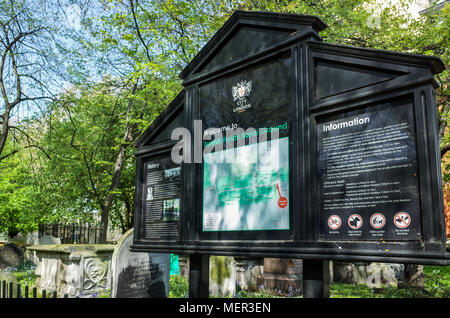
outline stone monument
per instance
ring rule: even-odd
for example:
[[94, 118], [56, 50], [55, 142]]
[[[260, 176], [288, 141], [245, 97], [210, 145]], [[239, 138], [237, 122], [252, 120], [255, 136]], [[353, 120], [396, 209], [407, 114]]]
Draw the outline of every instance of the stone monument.
[[258, 288], [257, 277], [263, 274], [264, 264], [264, 258], [239, 257], [234, 257], [236, 264], [236, 287], [238, 290], [251, 291], [256, 291]]
[[62, 297], [65, 293], [70, 297], [93, 297], [100, 294], [107, 293], [110, 288], [110, 269], [111, 257], [114, 249], [114, 245], [102, 244], [52, 244], [48, 245], [38, 245], [30, 246], [26, 249], [36, 254], [35, 260], [37, 265], [35, 273], [37, 277], [35, 286], [40, 290], [55, 291]]
[[302, 276], [303, 266], [302, 260], [298, 259], [276, 258], [264, 258], [264, 274], [257, 276], [257, 283], [259, 287], [263, 287], [265, 289], [279, 290], [283, 293], [299, 293], [302, 289]]
[[236, 266], [234, 258], [230, 256], [210, 256], [210, 279], [209, 290], [210, 294], [215, 295], [222, 297], [234, 295], [236, 291]]
[[130, 251], [130, 247], [133, 241], [133, 228], [122, 236], [117, 245], [112, 257], [112, 275], [111, 298], [164, 298], [168, 297], [169, 291], [170, 262], [170, 254], [154, 253], [136, 253]]

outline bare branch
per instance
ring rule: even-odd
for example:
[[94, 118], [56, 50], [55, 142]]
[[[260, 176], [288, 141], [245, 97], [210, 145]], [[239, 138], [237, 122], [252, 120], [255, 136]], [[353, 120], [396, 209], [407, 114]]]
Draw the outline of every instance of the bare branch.
[[149, 53], [149, 49], [142, 36], [140, 32], [140, 29], [137, 20], [134, 7], [134, 1], [132, 0], [130, 0], [130, 7], [137, 34], [138, 37], [140, 41], [144, 47], [148, 61], [151, 62], [152, 60]]
[[445, 145], [443, 148], [441, 148], [440, 152], [441, 156], [441, 160], [446, 154], [446, 153], [450, 151], [450, 144]]

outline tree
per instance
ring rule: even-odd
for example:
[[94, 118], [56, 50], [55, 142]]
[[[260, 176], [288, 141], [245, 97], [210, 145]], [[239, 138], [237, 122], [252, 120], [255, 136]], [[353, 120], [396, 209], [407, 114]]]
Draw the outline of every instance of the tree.
[[[31, 156], [34, 155], [35, 149], [29, 149], [29, 152], [22, 152], [13, 156], [6, 158], [0, 162], [0, 232], [6, 231], [11, 238], [21, 232], [25, 233], [36, 229], [42, 216], [33, 206], [33, 200], [36, 195], [36, 190], [34, 186], [33, 181], [30, 177], [30, 172], [32, 169], [30, 166]], [[11, 151], [14, 147], [9, 140], [5, 146], [6, 151]]]
[[22, 115], [15, 111], [21, 105], [52, 98], [47, 86], [42, 79], [42, 73], [49, 72], [49, 57], [42, 48], [50, 45], [46, 36], [47, 29], [36, 17], [24, 1], [9, 0], [3, 2], [0, 6], [0, 89], [1, 93], [0, 114], [0, 160], [1, 160], [18, 151], [14, 149], [8, 154], [2, 154], [6, 144], [10, 130], [12, 130], [11, 119], [14, 114], [16, 122]]
[[[204, 19], [205, 15], [199, 13], [200, 6], [182, 1], [145, 1], [130, 0], [120, 1], [113, 6], [109, 6], [110, 1], [104, 1], [105, 15], [90, 24], [93, 37], [100, 40], [95, 44], [98, 50], [113, 57], [107, 61], [118, 78], [117, 85], [128, 88], [128, 93], [131, 97], [127, 100], [127, 109], [124, 114], [125, 124], [122, 131], [122, 138], [117, 150], [108, 189], [102, 201], [94, 184], [91, 180], [91, 187], [96, 195], [101, 212], [101, 224], [103, 229], [101, 237], [102, 242], [106, 240], [106, 231], [113, 203], [119, 193], [122, 204], [122, 214], [115, 209], [114, 218], [124, 231], [131, 224], [130, 220], [132, 205], [129, 195], [133, 192], [129, 186], [127, 191], [117, 191], [120, 184], [123, 167], [127, 159], [127, 150], [132, 143], [143, 131], [148, 125], [178, 92], [181, 88], [177, 75], [195, 52], [199, 44], [195, 37], [205, 36], [207, 28], [198, 29], [198, 19]], [[88, 162], [84, 159], [89, 175], [90, 170]], [[214, 17], [213, 12], [208, 12]]]
[[[220, 1], [212, 0], [195, 1], [177, 0], [62, 0], [53, 5], [51, 1], [11, 0], [0, 5], [0, 20], [3, 27], [0, 46], [5, 68], [0, 68], [0, 77], [5, 90], [0, 107], [2, 131], [0, 137], [0, 164], [4, 160], [0, 186], [12, 197], [15, 192], [33, 204], [16, 206], [15, 213], [20, 213], [20, 206], [31, 209], [40, 220], [85, 220], [100, 219], [104, 229], [102, 237], [105, 241], [108, 222], [124, 231], [132, 226], [135, 167], [132, 144], [182, 88], [179, 73], [236, 9], [283, 12], [318, 15], [330, 26], [320, 33], [326, 42], [440, 56], [447, 66], [449, 62], [449, 5], [439, 11], [432, 11], [414, 20], [406, 12], [407, 1], [401, 1], [395, 6], [382, 6], [378, 0], [352, 0], [280, 1], [254, 0]], [[449, 108], [448, 71], [436, 76], [441, 85], [437, 93], [442, 156], [445, 157], [449, 147]], [[76, 3], [80, 11], [78, 27], [73, 29], [64, 24], [68, 8]], [[19, 107], [27, 106], [37, 119], [25, 122], [19, 118]], [[30, 166], [19, 169], [14, 160], [25, 157]], [[12, 187], [8, 182], [15, 173], [24, 177]], [[74, 87], [67, 93], [60, 89], [66, 80]], [[37, 11], [35, 7], [43, 4], [51, 9]], [[444, 180], [450, 179], [450, 175], [445, 171]], [[27, 170], [30, 183], [25, 182]]]
[[[450, 66], [450, 3], [438, 10], [435, 3], [426, 12], [418, 17], [413, 17], [407, 9], [412, 5], [412, 1], [400, 0], [391, 3], [377, 0], [327, 0], [305, 1], [289, 1], [245, 0], [240, 2], [241, 8], [251, 10], [263, 10], [315, 15], [320, 17], [329, 27], [320, 33], [325, 41], [333, 43], [427, 55], [439, 56], [448, 68], [440, 74], [435, 76], [441, 87], [437, 91], [437, 106], [438, 110], [441, 157], [445, 163], [445, 156], [450, 150], [450, 95], [448, 66]], [[450, 180], [450, 164], [444, 163], [443, 180]]]

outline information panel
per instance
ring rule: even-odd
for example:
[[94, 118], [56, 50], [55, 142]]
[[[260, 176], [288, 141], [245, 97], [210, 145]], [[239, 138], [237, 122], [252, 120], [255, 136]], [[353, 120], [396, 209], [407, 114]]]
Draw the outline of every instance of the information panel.
[[328, 240], [417, 240], [421, 238], [420, 205], [414, 117], [412, 103], [396, 103], [376, 106], [346, 113], [324, 119], [318, 124], [320, 186], [321, 232]]
[[180, 203], [180, 177], [181, 167], [173, 162], [169, 156], [155, 157], [145, 163], [146, 171], [146, 177], [145, 188], [143, 192], [145, 197], [145, 239], [178, 239], [179, 235]]
[[[200, 87], [200, 98], [204, 135], [211, 139], [204, 142], [204, 149], [208, 149], [203, 157], [203, 195], [202, 228], [203, 232], [223, 231], [290, 230], [290, 220], [289, 153], [291, 128], [293, 87], [292, 68], [292, 61], [289, 53], [282, 55], [267, 63], [248, 68], [237, 75], [226, 76]], [[217, 150], [213, 147], [222, 145]]]
[[[203, 207], [203, 231], [264, 230], [274, 230], [289, 229], [289, 137], [207, 154], [204, 158]], [[227, 158], [233, 158], [234, 163], [226, 163]]]

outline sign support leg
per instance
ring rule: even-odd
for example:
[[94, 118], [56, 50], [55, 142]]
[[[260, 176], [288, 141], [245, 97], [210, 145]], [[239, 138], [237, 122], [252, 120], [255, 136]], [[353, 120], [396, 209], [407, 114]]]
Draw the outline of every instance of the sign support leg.
[[209, 294], [209, 255], [201, 255], [195, 254], [190, 256], [189, 273], [189, 298], [208, 298]]
[[303, 259], [303, 298], [329, 298], [330, 292], [330, 279], [329, 260], [317, 260]]

